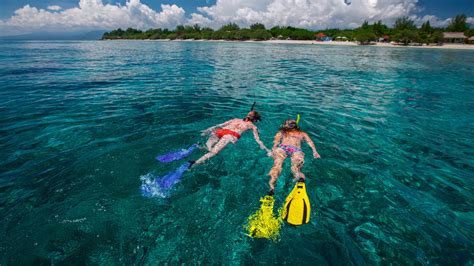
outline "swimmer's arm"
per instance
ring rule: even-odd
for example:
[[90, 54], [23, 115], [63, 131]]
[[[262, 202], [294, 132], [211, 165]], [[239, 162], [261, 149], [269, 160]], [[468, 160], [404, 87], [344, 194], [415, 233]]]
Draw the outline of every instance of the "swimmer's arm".
[[317, 151], [314, 143], [311, 139], [308, 134], [305, 133], [304, 136], [304, 140], [306, 141], [313, 151], [313, 154], [314, 158], [319, 158], [321, 157]]
[[257, 127], [253, 126], [252, 128], [254, 136], [255, 139], [258, 144], [259, 144], [260, 148], [266, 151], [267, 151], [267, 153], [271, 151], [263, 144], [263, 143], [260, 139], [258, 132]]

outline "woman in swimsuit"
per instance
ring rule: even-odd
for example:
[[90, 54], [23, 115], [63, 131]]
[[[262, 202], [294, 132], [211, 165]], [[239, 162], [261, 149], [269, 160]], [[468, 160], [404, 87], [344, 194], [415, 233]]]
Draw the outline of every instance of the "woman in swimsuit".
[[300, 171], [304, 163], [304, 154], [301, 149], [301, 141], [306, 141], [313, 151], [314, 158], [321, 158], [317, 151], [313, 142], [308, 135], [308, 134], [300, 130], [300, 128], [295, 120], [286, 120], [281, 126], [279, 132], [275, 135], [272, 151], [274, 162], [273, 166], [269, 173], [271, 178], [269, 182], [270, 190], [270, 194], [273, 194], [274, 188], [274, 184], [278, 178], [282, 170], [282, 165], [285, 159], [289, 156], [291, 157], [291, 170], [296, 179], [305, 178], [305, 175]]
[[256, 141], [259, 145], [261, 149], [266, 150], [268, 155], [272, 152], [263, 144], [259, 137], [257, 128], [254, 124], [254, 122], [261, 121], [261, 118], [259, 113], [255, 111], [250, 111], [244, 119], [240, 119], [236, 118], [215, 126], [202, 131], [203, 136], [210, 134], [210, 139], [206, 142], [206, 146], [208, 150], [208, 153], [204, 155], [193, 164], [201, 164], [206, 160], [214, 156], [218, 153], [230, 143], [235, 143], [240, 137], [242, 133], [250, 129], [253, 130], [254, 137]]

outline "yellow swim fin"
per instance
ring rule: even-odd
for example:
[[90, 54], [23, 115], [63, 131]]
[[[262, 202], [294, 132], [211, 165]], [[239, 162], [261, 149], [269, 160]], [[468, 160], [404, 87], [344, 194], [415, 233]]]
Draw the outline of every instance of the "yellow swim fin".
[[310, 220], [310, 216], [311, 208], [309, 199], [306, 192], [306, 188], [304, 179], [300, 178], [296, 184], [294, 188], [287, 197], [285, 203], [284, 207], [282, 211], [282, 218], [290, 224], [295, 225], [300, 225], [308, 223]]
[[255, 238], [265, 238], [275, 240], [277, 240], [279, 236], [279, 232], [281, 225], [282, 221], [280, 217], [274, 215], [273, 210], [274, 204], [274, 200], [273, 196], [268, 195], [260, 199], [261, 205], [259, 210], [258, 210], [248, 218], [247, 231], [248, 229], [248, 236]]

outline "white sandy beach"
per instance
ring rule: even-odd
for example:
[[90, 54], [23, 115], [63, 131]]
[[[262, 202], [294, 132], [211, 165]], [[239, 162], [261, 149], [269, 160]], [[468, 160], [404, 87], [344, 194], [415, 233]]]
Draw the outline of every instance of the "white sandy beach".
[[[215, 40], [172, 40], [175, 41], [182, 41], [187, 42], [191, 41], [210, 42], [232, 42], [255, 43], [280, 44], [291, 44], [312, 45], [345, 46], [358, 46], [357, 42], [345, 42], [335, 41], [323, 42], [312, 40], [278, 40], [256, 41], [252, 40], [244, 41], [237, 41]], [[373, 47], [381, 47], [404, 48], [431, 49], [453, 49], [474, 50], [474, 45], [470, 44], [444, 44], [440, 46], [435, 45], [433, 46], [425, 46], [427, 45], [419, 46], [411, 46], [395, 45], [388, 43], [377, 43], [373, 45], [367, 45]], [[171, 41], [169, 40], [157, 40], [160, 41]]]
[[[285, 44], [297, 44], [324, 45], [345, 46], [355, 46], [359, 45], [355, 42], [343, 42], [335, 41], [323, 42], [312, 40], [269, 40], [265, 41], [243, 41], [246, 42], [260, 42], [264, 43]], [[385, 47], [406, 48], [414, 48], [437, 49], [463, 49], [474, 50], [474, 45], [470, 44], [444, 44], [440, 46], [425, 46], [427, 45], [419, 46], [411, 46], [395, 45], [388, 43], [377, 43], [369, 46]]]

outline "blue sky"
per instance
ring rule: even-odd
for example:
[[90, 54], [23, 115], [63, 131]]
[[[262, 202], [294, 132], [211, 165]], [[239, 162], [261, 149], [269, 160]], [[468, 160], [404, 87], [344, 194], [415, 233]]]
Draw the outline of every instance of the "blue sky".
[[474, 0], [352, 0], [352, 5], [346, 5], [343, 0], [191, 0], [57, 0], [0, 0], [0, 35], [42, 31], [50, 31], [104, 30], [132, 27], [141, 29], [158, 28], [173, 28], [177, 25], [189, 25], [198, 24], [209, 27], [217, 28], [226, 23], [235, 22], [244, 27], [257, 22], [263, 23], [268, 27], [279, 25], [288, 25], [311, 29], [340, 28], [352, 28], [360, 26], [365, 19], [371, 22], [380, 20], [391, 26], [395, 20], [402, 16], [408, 16], [419, 25], [428, 19], [433, 26], [446, 26], [449, 22], [449, 18], [457, 14], [463, 13], [468, 16], [468, 23], [474, 26]]
[[[434, 15], [441, 18], [447, 18], [458, 14], [463, 13], [469, 16], [474, 16], [474, 0], [419, 0], [418, 5], [421, 9], [418, 15]], [[0, 19], [7, 19], [13, 15], [14, 11], [28, 4], [40, 8], [45, 8], [51, 5], [58, 5], [64, 8], [71, 8], [78, 5], [78, 0], [0, 0]], [[142, 0], [141, 2], [149, 6], [154, 9], [159, 9], [161, 4], [175, 4], [183, 8], [188, 15], [197, 11], [196, 8], [200, 6], [207, 6], [215, 4], [216, 0], [169, 0], [165, 1], [159, 0]], [[110, 0], [104, 0], [103, 3], [118, 3], [125, 4], [124, 0], [120, 1]]]

